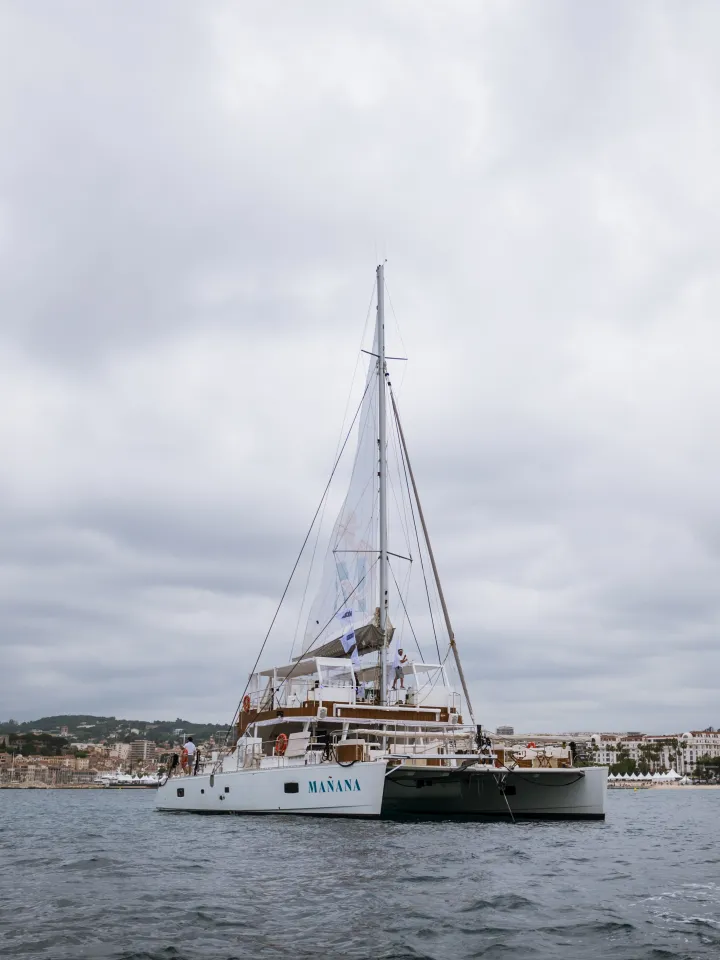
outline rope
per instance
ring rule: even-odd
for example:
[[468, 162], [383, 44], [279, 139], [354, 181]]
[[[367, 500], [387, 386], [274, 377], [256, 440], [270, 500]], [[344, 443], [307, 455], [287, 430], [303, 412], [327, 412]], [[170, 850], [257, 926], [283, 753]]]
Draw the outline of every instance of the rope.
[[[342, 424], [335, 453], [336, 458], [341, 441], [359, 364], [362, 353], [362, 344], [364, 340], [375, 294], [376, 284], [374, 279], [363, 330], [357, 355], [342, 421]], [[299, 612], [290, 653], [291, 659], [293, 654], [302, 617], [318, 544], [322, 528], [327, 502], [326, 498], [319, 523], [311, 557]]]
[[388, 566], [391, 571], [399, 597], [401, 601], [406, 618], [416, 644], [422, 662], [425, 663], [424, 658], [408, 612], [393, 569], [388, 558]]
[[280, 599], [244, 689], [235, 712], [226, 737], [226, 744], [239, 715], [244, 697], [248, 690], [250, 679], [255, 672], [285, 598], [306, 545], [309, 539], [316, 520], [320, 512], [343, 453], [352, 432], [356, 420], [362, 407], [369, 386], [369, 382], [364, 392], [335, 462], [320, 502], [316, 510]]
[[[404, 454], [401, 443], [397, 442], [401, 453], [401, 459], [403, 467], [408, 494], [408, 502], [409, 502], [418, 551], [428, 604], [429, 611], [434, 638], [438, 657], [438, 663], [442, 661], [435, 622], [432, 610], [432, 606], [419, 536], [412, 499]], [[393, 419], [393, 423], [397, 432], [397, 418], [394, 413]]]

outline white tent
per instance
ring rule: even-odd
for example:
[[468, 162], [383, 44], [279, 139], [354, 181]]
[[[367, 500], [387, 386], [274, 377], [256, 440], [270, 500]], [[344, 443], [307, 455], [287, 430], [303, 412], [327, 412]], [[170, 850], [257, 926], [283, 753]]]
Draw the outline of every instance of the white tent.
[[672, 780], [678, 780], [682, 779], [680, 775], [673, 769], [667, 774], [667, 779]]
[[609, 773], [607, 778], [609, 782], [610, 781], [614, 781], [616, 779], [614, 774], [610, 773]]
[[638, 779], [637, 775], [634, 773], [629, 776], [630, 781], [631, 780], [635, 780], [634, 781]]
[[680, 779], [679, 784], [682, 785], [686, 785], [691, 783], [691, 779], [686, 776]]

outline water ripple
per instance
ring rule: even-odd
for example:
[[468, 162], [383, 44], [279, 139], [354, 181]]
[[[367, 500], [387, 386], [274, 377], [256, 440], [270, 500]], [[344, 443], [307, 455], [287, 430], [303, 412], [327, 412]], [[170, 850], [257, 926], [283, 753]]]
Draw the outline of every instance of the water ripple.
[[153, 812], [154, 794], [109, 791], [0, 791], [0, 956], [31, 960], [313, 960], [320, 954], [351, 960], [500, 960], [521, 955], [529, 960], [716, 960], [720, 953], [720, 892], [716, 852], [720, 834], [716, 792], [677, 790], [610, 794], [605, 824], [380, 823], [273, 818], [167, 817]]

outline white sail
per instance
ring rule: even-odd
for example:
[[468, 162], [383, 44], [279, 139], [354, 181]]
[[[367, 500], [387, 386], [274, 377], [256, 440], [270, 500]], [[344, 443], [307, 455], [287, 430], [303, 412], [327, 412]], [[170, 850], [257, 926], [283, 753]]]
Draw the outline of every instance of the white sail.
[[376, 613], [378, 590], [378, 495], [377, 472], [378, 448], [378, 390], [377, 361], [372, 356], [365, 384], [366, 390], [358, 420], [358, 443], [348, 492], [333, 528], [324, 562], [320, 587], [311, 608], [304, 637], [303, 652], [317, 649], [341, 636], [346, 628], [337, 620], [337, 614], [346, 610], [352, 610], [352, 625], [362, 638], [361, 628], [372, 623]]

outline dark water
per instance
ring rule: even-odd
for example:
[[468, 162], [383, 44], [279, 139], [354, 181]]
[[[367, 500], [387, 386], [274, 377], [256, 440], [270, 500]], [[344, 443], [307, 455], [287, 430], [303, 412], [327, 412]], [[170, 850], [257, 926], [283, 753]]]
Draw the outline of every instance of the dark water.
[[387, 823], [275, 818], [201, 817], [154, 813], [153, 791], [0, 791], [0, 955], [14, 958], [144, 960], [259, 958], [489, 958], [714, 958], [720, 957], [720, 790], [610, 792], [606, 823], [531, 824]]

